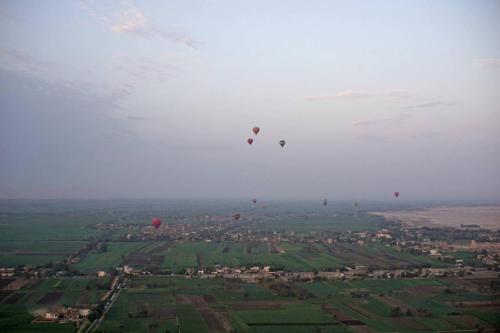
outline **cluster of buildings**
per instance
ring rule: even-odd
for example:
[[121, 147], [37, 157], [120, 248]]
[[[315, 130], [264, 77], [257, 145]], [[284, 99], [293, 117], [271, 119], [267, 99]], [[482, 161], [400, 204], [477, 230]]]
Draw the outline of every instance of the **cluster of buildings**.
[[[126, 228], [128, 232], [123, 235], [125, 241], [144, 240], [163, 240], [190, 241], [225, 242], [263, 243], [268, 244], [272, 253], [285, 253], [280, 244], [323, 244], [328, 248], [333, 248], [337, 244], [347, 243], [359, 246], [375, 242], [389, 246], [398, 251], [430, 257], [448, 264], [453, 264], [454, 268], [465, 269], [472, 266], [500, 270], [500, 232], [484, 229], [474, 224], [468, 224], [455, 227], [443, 227], [435, 228], [427, 227], [409, 226], [394, 222], [383, 222], [380, 230], [367, 232], [353, 232], [349, 230], [344, 231], [298, 232], [291, 230], [263, 230], [255, 226], [252, 220], [239, 221], [235, 222], [226, 216], [199, 216], [180, 218], [156, 229], [146, 224], [138, 225], [109, 224], [96, 226], [100, 228]], [[187, 272], [187, 276], [198, 275], [228, 275], [261, 273], [266, 274], [261, 266], [257, 272], [244, 268], [230, 268], [226, 271], [222, 268], [216, 268], [213, 272], [191, 269]], [[295, 215], [280, 217], [270, 215], [259, 216], [259, 223], [267, 220], [271, 221], [281, 218], [300, 218], [309, 219], [311, 215]], [[341, 278], [349, 275], [352, 269], [358, 275], [362, 273], [354, 267], [347, 267]], [[131, 274], [145, 274], [130, 267], [124, 271]], [[377, 273], [371, 271], [369, 276], [378, 277]], [[438, 274], [432, 271], [423, 274]], [[398, 276], [397, 272], [388, 273]], [[413, 272], [404, 272], [409, 276]]]
[[[157, 229], [147, 224], [122, 224], [116, 223], [96, 224], [91, 227], [105, 231], [123, 231], [120, 241], [164, 240], [185, 242], [194, 241], [221, 242], [240, 242], [249, 244], [268, 244], [271, 253], [285, 253], [281, 244], [323, 244], [325, 248], [333, 249], [338, 245], [346, 243], [357, 246], [375, 242], [389, 246], [398, 251], [431, 257], [464, 269], [470, 266], [500, 270], [500, 232], [480, 228], [479, 226], [469, 224], [458, 227], [441, 227], [437, 228], [410, 226], [395, 222], [382, 222], [379, 230], [354, 232], [349, 230], [339, 231], [311, 231], [299, 232], [292, 230], [268, 230], [257, 227], [252, 220], [234, 221], [226, 216], [200, 216], [179, 218], [174, 222], [162, 225]], [[96, 239], [89, 242], [59, 265], [48, 267], [0, 267], [0, 277], [20, 275], [27, 277], [63, 276], [70, 273], [66, 268], [78, 263], [91, 251], [106, 251], [106, 239]], [[203, 271], [203, 274], [212, 274], [219, 275], [266, 273], [265, 267], [255, 268], [226, 268], [222, 267], [210, 272]], [[145, 274], [140, 270], [126, 266], [121, 268], [125, 274]], [[277, 220], [278, 216], [259, 216], [259, 223]], [[308, 215], [300, 216], [295, 214], [278, 218], [312, 218]], [[359, 273], [359, 269], [348, 267], [343, 274], [352, 270]], [[188, 275], [201, 275], [202, 271], [188, 272]], [[102, 277], [107, 273], [101, 272]]]
[[296, 281], [305, 282], [317, 280], [342, 280], [365, 279], [386, 279], [419, 278], [479, 276], [493, 278], [497, 277], [499, 273], [483, 268], [462, 267], [430, 268], [417, 268], [389, 269], [369, 270], [367, 266], [361, 265], [355, 265], [352, 267], [346, 267], [333, 271], [326, 271], [310, 272], [312, 271], [298, 272], [272, 271], [270, 266], [256, 266], [249, 268], [242, 267], [234, 268], [217, 265], [213, 271], [199, 270], [194, 267], [187, 268], [185, 272], [185, 278], [213, 278], [236, 279], [240, 280], [244, 282], [255, 283], [263, 281], [278, 280], [284, 282], [294, 282]]
[[471, 228], [470, 225], [463, 225], [459, 228], [449, 227], [436, 227], [432, 228], [428, 227], [403, 226], [393, 222], [388, 231], [396, 235], [390, 244], [398, 250], [431, 257], [449, 264], [454, 264], [458, 267], [471, 266], [487, 268], [494, 270], [500, 270], [500, 232], [495, 230], [482, 229], [478, 227]]
[[74, 323], [78, 327], [83, 321], [87, 319], [89, 315], [91, 310], [88, 308], [84, 308], [68, 307], [58, 306], [56, 307], [52, 307], [49, 309], [40, 310], [36, 311], [35, 316], [34, 322], [42, 323], [43, 322], [56, 322], [61, 323], [70, 322]]

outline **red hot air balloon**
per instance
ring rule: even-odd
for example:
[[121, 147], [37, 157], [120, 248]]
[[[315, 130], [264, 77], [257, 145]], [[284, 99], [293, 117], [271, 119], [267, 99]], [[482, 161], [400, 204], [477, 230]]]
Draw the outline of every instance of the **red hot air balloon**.
[[259, 133], [260, 129], [259, 127], [255, 126], [252, 130], [255, 135], [257, 135]]
[[237, 213], [233, 215], [233, 219], [235, 220], [239, 220], [241, 216], [241, 214], [239, 213]]
[[282, 148], [283, 148], [286, 143], [285, 140], [280, 140], [279, 143]]
[[152, 223], [151, 223], [154, 228], [157, 229], [159, 228], [161, 224], [161, 220], [157, 217], [155, 217], [152, 219]]
[[247, 141], [247, 142], [250, 146], [252, 144], [254, 140], [252, 138], [248, 138]]
[[400, 194], [400, 193], [401, 192], [398, 191], [394, 192], [395, 199], [396, 198], [398, 198]]

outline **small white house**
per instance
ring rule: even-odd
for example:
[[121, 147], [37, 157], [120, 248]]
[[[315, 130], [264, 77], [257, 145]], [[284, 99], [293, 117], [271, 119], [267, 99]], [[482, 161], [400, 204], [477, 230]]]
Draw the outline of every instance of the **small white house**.
[[50, 320], [55, 320], [59, 319], [59, 313], [57, 312], [46, 312], [45, 315], [45, 319]]

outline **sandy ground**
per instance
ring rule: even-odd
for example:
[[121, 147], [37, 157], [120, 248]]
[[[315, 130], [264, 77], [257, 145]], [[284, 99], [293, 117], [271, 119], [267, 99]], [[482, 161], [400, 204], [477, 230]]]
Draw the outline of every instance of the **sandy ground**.
[[458, 227], [462, 224], [476, 224], [484, 228], [495, 230], [500, 230], [500, 206], [475, 206], [471, 207], [463, 206], [457, 206], [455, 207], [437, 207], [420, 210], [373, 212], [371, 214], [382, 216], [389, 221], [400, 221], [409, 225], [428, 226], [437, 226]]

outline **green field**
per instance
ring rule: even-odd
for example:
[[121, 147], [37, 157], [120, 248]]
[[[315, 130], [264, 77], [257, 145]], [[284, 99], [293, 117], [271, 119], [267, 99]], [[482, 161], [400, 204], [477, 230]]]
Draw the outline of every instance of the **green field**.
[[7, 266], [28, 265], [35, 266], [47, 264], [56, 261], [62, 261], [67, 257], [77, 251], [88, 242], [82, 241], [22, 241], [0, 241], [0, 266]]
[[32, 323], [32, 316], [24, 306], [12, 306], [0, 305], [0, 332], [30, 333], [36, 332], [45, 333], [70, 333], [74, 332], [74, 324], [66, 324], [50, 323], [38, 324]]
[[[186, 241], [167, 248], [165, 241], [133, 242], [117, 242], [127, 231], [121, 228], [108, 230], [98, 229], [94, 225], [111, 223], [118, 225], [129, 223], [149, 224], [148, 219], [152, 214], [143, 207], [130, 204], [116, 204], [121, 208], [111, 209], [104, 207], [99, 203], [76, 202], [69, 204], [54, 202], [49, 205], [20, 203], [18, 208], [7, 206], [6, 212], [0, 215], [0, 266], [43, 265], [56, 261], [60, 262], [92, 240], [105, 237], [109, 242], [108, 251], [101, 253], [91, 252], [78, 264], [71, 267], [83, 273], [94, 273], [98, 270], [108, 270], [121, 263], [122, 259], [132, 253], [144, 254], [144, 261], [133, 261], [132, 268], [154, 267], [158, 271], [168, 271], [183, 273], [186, 267], [203, 268], [218, 265], [233, 267], [269, 265], [276, 269], [291, 271], [305, 271], [338, 269], [347, 265], [360, 264], [370, 265], [381, 268], [385, 267], [429, 264], [442, 267], [444, 263], [422, 256], [417, 256], [400, 252], [380, 244], [367, 244], [363, 246], [355, 246], [348, 243], [335, 245], [280, 242], [278, 245], [285, 253], [272, 253], [269, 243]], [[351, 208], [336, 211], [324, 210], [301, 216], [291, 215], [287, 208], [283, 210], [277, 206], [274, 210], [262, 211], [267, 214], [277, 214], [264, 220], [253, 212], [242, 213], [252, 217], [243, 228], [255, 230], [302, 234], [347, 231], [374, 231], [378, 229], [382, 218], [362, 213], [355, 217]], [[160, 216], [164, 214], [164, 207], [158, 206], [154, 212]], [[214, 214], [225, 214], [224, 208], [213, 211]], [[284, 216], [279, 216], [280, 212], [286, 212]], [[293, 209], [300, 211], [300, 205]], [[151, 256], [156, 256], [157, 260], [153, 261]], [[179, 208], [172, 207], [174, 212]], [[158, 257], [161, 263], [157, 263]]]
[[107, 271], [111, 270], [113, 267], [122, 265], [122, 258], [132, 251], [137, 250], [145, 246], [148, 243], [136, 242], [118, 242], [109, 244], [106, 252], [102, 253], [94, 251], [90, 253], [79, 263], [72, 266], [75, 269], [83, 273], [89, 274], [93, 274], [100, 270]]
[[157, 325], [154, 332], [165, 332], [168, 328], [174, 333], [175, 325], [175, 315], [171, 316], [174, 312], [172, 311], [173, 305], [173, 298], [171, 294], [157, 290], [153, 292], [149, 292], [146, 290], [124, 290], [114, 305], [100, 329], [108, 331], [119, 330], [130, 332], [150, 331], [150, 325]]
[[98, 230], [92, 228], [88, 228], [89, 224], [94, 224], [100, 221], [105, 221], [105, 216], [101, 214], [77, 213], [34, 213], [30, 214], [21, 212], [16, 214], [4, 214], [0, 215], [0, 241], [13, 241], [50, 240], [54, 241], [69, 240], [87, 240], [91, 237], [100, 234]]
[[[238, 332], [348, 332], [352, 329], [336, 315], [358, 321], [380, 332], [420, 332], [436, 330], [466, 330], [476, 327], [500, 328], [500, 315], [492, 309], [487, 308], [480, 310], [456, 307], [449, 302], [492, 300], [490, 293], [446, 292], [447, 288], [457, 290], [456, 280], [442, 279], [387, 279], [343, 281], [339, 280], [293, 283], [271, 281], [258, 284], [248, 284], [236, 280], [191, 278], [168, 276], [138, 276], [130, 278], [99, 329], [104, 332], [176, 332], [178, 324], [183, 332], [212, 332], [222, 325], [227, 325]], [[39, 309], [55, 305], [76, 306], [88, 306], [97, 302], [101, 295], [106, 292], [110, 282], [109, 278], [50, 278], [40, 280], [8, 295], [0, 305], [0, 330], [10, 332], [46, 331], [51, 332], [72, 332], [70, 325], [55, 326], [30, 323], [28, 318]], [[286, 286], [298, 292], [305, 290], [307, 297], [276, 295], [270, 285]], [[42, 302], [46, 295], [60, 293], [58, 300], [47, 303]], [[392, 316], [392, 308], [397, 305], [402, 308], [399, 317]], [[366, 291], [360, 296], [355, 296], [358, 291]], [[14, 304], [9, 299], [17, 299]], [[409, 316], [407, 309], [413, 311]]]
[[[101, 296], [107, 291], [110, 282], [110, 278], [67, 278], [63, 279], [57, 278], [49, 278], [40, 280], [33, 284], [29, 284], [24, 288], [11, 294], [2, 300], [2, 304], [12, 304], [12, 300], [17, 300], [14, 304], [21, 305], [31, 310], [35, 310], [39, 308], [56, 305], [75, 306], [86, 306], [90, 304], [96, 304]], [[41, 303], [44, 296], [48, 293], [61, 293], [60, 297], [56, 300], [45, 303]]]
[[244, 310], [236, 311], [237, 314], [247, 325], [254, 326], [261, 324], [277, 324], [281, 323], [290, 324], [300, 324], [329, 323], [337, 322], [331, 316], [323, 312], [319, 307], [309, 303], [298, 303], [296, 304], [291, 304], [284, 306], [279, 310]]
[[[152, 250], [152, 255], [165, 255], [162, 268], [177, 272], [182, 272], [189, 267], [200, 268], [207, 267], [212, 268], [218, 265], [232, 267], [264, 266], [269, 265], [275, 269], [281, 269], [289, 271], [311, 271], [332, 270], [342, 268], [348, 265], [361, 264], [381, 268], [416, 266], [423, 264], [428, 264], [439, 267], [444, 265], [442, 262], [425, 257], [399, 252], [387, 246], [372, 243], [361, 246], [355, 246], [347, 243], [333, 246], [334, 250], [341, 247], [345, 251], [341, 256], [337, 256], [335, 252], [329, 254], [329, 250], [325, 245], [317, 244], [294, 244], [282, 243], [278, 245], [285, 253], [272, 253], [269, 244], [265, 243], [250, 245], [250, 243], [224, 242], [219, 243], [199, 241], [200, 242], [186, 242], [175, 245], [164, 252], [156, 252]], [[377, 256], [377, 260], [372, 259]]]
[[[446, 302], [439, 300], [443, 289], [452, 284], [449, 280], [431, 279], [337, 281], [323, 281], [291, 284], [292, 288], [304, 289], [314, 294], [305, 300], [300, 300], [295, 297], [274, 295], [268, 288], [268, 284], [246, 284], [239, 282], [220, 279], [210, 279], [167, 277], [134, 277], [103, 324], [102, 329], [120, 329], [126, 332], [149, 329], [153, 332], [176, 331], [177, 319], [182, 332], [209, 332], [213, 324], [207, 316], [206, 311], [225, 319], [233, 329], [239, 332], [349, 332], [351, 328], [331, 314], [328, 309], [333, 309], [342, 315], [361, 322], [377, 331], [384, 332], [420, 332], [438, 330], [474, 329], [476, 323], [480, 327], [498, 327], [499, 315], [491, 312], [476, 312], [453, 307]], [[401, 306], [408, 306], [415, 312], [408, 316], [405, 308], [400, 316], [394, 317], [391, 312], [394, 305], [390, 302], [400, 302]], [[351, 290], [367, 290], [367, 297], [356, 298], [350, 294]], [[420, 314], [413, 307], [425, 308], [428, 312]], [[463, 300], [468, 299], [468, 295], [464, 295]], [[143, 316], [145, 308], [148, 316]], [[462, 299], [456, 294], [455, 299]], [[380, 296], [390, 294], [390, 297]]]
[[335, 231], [344, 231], [349, 230], [353, 232], [366, 231], [374, 231], [378, 229], [379, 223], [382, 219], [375, 216], [365, 214], [361, 214], [358, 216], [354, 216], [352, 212], [345, 212], [339, 211], [333, 216], [327, 218], [322, 216], [312, 216], [305, 218], [291, 218], [293, 217], [280, 218], [262, 223], [256, 222], [254, 227], [262, 230], [273, 231], [283, 231], [281, 232], [294, 231], [299, 233], [312, 232]]
[[[113, 268], [124, 264], [151, 272], [155, 275], [122, 276], [125, 285], [98, 330], [104, 332], [206, 332], [288, 333], [311, 332], [351, 332], [364, 327], [379, 332], [417, 332], [467, 330], [481, 328], [500, 329], [500, 318], [497, 307], [486, 302], [498, 300], [498, 295], [489, 289], [489, 282], [468, 280], [462, 284], [458, 278], [364, 279], [327, 281], [316, 278], [312, 281], [286, 281], [285, 276], [273, 277], [258, 283], [244, 283], [236, 279], [184, 277], [185, 268], [212, 269], [219, 265], [233, 267], [271, 266], [273, 270], [282, 270], [286, 272], [335, 270], [355, 265], [364, 265], [371, 269], [431, 266], [444, 267], [446, 263], [431, 258], [399, 251], [384, 239], [358, 243], [348, 232], [336, 238], [336, 232], [380, 230], [380, 218], [361, 213], [355, 217], [351, 207], [340, 209], [311, 207], [304, 214], [303, 207], [287, 206], [258, 211], [242, 208], [242, 223], [218, 230], [219, 235], [206, 242], [204, 237], [192, 236], [189, 227], [199, 222], [186, 222], [186, 230], [174, 237], [142, 228], [137, 224], [148, 225], [152, 215], [162, 216], [167, 221], [194, 215], [204, 216], [208, 211], [193, 205], [164, 207], [162, 202], [119, 206], [116, 210], [84, 202], [71, 205], [55, 202], [51, 208], [36, 204], [4, 210], [0, 214], [0, 266], [43, 265], [59, 262], [90, 244], [97, 247], [85, 254], [78, 264], [56, 266], [50, 278], [31, 277], [25, 286], [17, 290], [2, 290], [0, 296], [0, 332], [74, 332], [72, 324], [36, 324], [31, 321], [34, 314], [49, 307], [66, 306], [86, 308], [95, 308], [110, 286], [111, 277], [99, 279], [94, 276], [97, 271], [113, 272]], [[235, 210], [234, 206], [226, 205], [224, 209], [210, 207], [208, 212], [219, 216]], [[456, 256], [465, 260], [474, 260], [471, 253], [459, 252]], [[56, 277], [64, 268], [71, 277]], [[217, 224], [207, 223], [207, 228], [218, 229]], [[130, 232], [137, 234], [129, 239], [122, 236]], [[24, 277], [25, 271], [18, 271], [18, 277]]]

